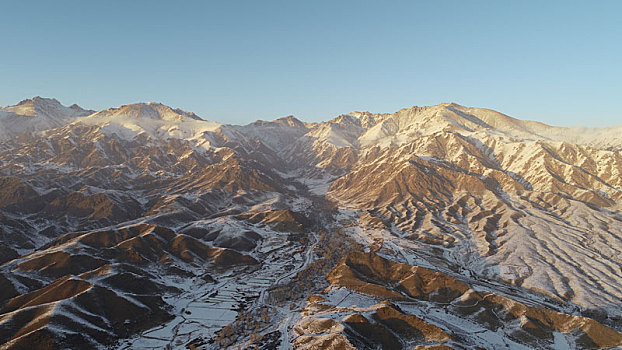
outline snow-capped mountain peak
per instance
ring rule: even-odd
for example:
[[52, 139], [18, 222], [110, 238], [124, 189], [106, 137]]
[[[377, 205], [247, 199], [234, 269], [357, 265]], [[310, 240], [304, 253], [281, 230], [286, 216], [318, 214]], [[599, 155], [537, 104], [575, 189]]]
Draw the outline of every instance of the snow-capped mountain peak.
[[[574, 128], [550, 126], [540, 122], [517, 119], [491, 109], [468, 107], [453, 103], [443, 103], [438, 105], [421, 107], [417, 106], [402, 109], [392, 114], [363, 112], [352, 112], [346, 115], [357, 118], [364, 129], [359, 138], [360, 145], [364, 147], [378, 145], [383, 146], [408, 142], [422, 135], [432, 135], [439, 132], [454, 132], [467, 136], [471, 136], [477, 133], [504, 137], [517, 140], [542, 140], [577, 143], [599, 148], [612, 149], [622, 149], [622, 140], [616, 136], [620, 134], [622, 127], [598, 128]], [[343, 124], [343, 117], [339, 117], [331, 121]]]
[[26, 99], [21, 101], [16, 105], [0, 109], [6, 113], [12, 113], [19, 116], [38, 117], [46, 117], [60, 119], [71, 117], [87, 115], [93, 112], [86, 110], [75, 104], [69, 107], [64, 106], [59, 101], [54, 98], [45, 98], [37, 96], [30, 99]]
[[166, 121], [180, 121], [186, 118], [197, 120], [203, 120], [192, 112], [187, 112], [180, 109], [174, 109], [161, 103], [151, 102], [147, 102], [145, 103], [138, 103], [125, 105], [116, 108], [112, 108], [95, 113], [92, 117], [97, 118], [143, 118]]
[[114, 134], [125, 139], [132, 139], [138, 135], [144, 135], [158, 139], [181, 139], [192, 140], [203, 146], [208, 146], [214, 143], [214, 138], [207, 135], [216, 132], [221, 132], [222, 123], [203, 120], [194, 113], [174, 108], [155, 102], [131, 104], [100, 111], [89, 116], [75, 121], [76, 124], [95, 126], [102, 132], [110, 135]]
[[93, 113], [93, 111], [86, 110], [75, 104], [70, 107], [63, 106], [58, 100], [51, 98], [44, 98], [37, 96], [33, 98], [22, 100], [16, 105], [0, 108], [0, 123], [3, 127], [0, 131], [0, 137], [4, 137], [18, 134], [26, 132], [35, 132], [61, 126], [66, 124], [78, 117], [82, 117]]

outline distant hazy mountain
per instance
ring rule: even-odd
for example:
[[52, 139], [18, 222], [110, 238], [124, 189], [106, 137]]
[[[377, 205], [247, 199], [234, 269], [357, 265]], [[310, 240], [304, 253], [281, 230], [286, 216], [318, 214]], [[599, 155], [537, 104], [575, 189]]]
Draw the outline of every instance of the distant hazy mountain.
[[96, 112], [37, 97], [0, 110], [0, 339], [2, 348], [144, 348], [217, 349], [221, 348], [300, 349], [474, 349], [613, 348], [622, 344], [622, 128], [564, 128], [516, 119], [494, 111], [451, 104], [403, 109], [390, 115], [355, 111], [321, 123], [305, 123], [292, 116], [240, 126], [202, 120], [193, 113], [155, 103], [138, 103]]

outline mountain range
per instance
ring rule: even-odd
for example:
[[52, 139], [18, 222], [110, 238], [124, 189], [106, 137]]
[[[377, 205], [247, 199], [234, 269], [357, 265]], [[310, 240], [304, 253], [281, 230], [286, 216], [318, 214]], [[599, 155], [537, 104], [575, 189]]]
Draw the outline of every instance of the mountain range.
[[305, 123], [292, 116], [238, 126], [203, 120], [195, 114], [153, 102], [132, 104], [100, 111], [64, 106], [56, 100], [37, 97], [0, 109], [0, 339], [0, 349], [133, 348], [217, 349], [221, 348], [296, 349], [536, 349], [615, 348], [622, 344], [622, 128], [565, 128], [516, 119], [493, 110], [467, 107], [452, 103], [402, 109], [394, 113], [350, 112], [324, 122]]

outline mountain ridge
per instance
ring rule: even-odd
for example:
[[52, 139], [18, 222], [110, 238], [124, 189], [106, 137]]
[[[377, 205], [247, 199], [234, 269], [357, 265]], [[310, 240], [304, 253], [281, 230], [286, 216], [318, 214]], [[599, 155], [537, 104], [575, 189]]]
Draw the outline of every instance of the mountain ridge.
[[[278, 123], [285, 127], [306, 128], [311, 132], [310, 136], [322, 139], [331, 139], [334, 145], [351, 147], [370, 146], [377, 144], [384, 146], [394, 143], [402, 143], [410, 140], [418, 134], [429, 134], [446, 130], [451, 130], [467, 134], [482, 132], [524, 140], [543, 140], [576, 143], [603, 149], [622, 149], [621, 126], [594, 128], [578, 126], [574, 127], [551, 126], [537, 121], [520, 120], [490, 109], [469, 107], [462, 106], [456, 103], [443, 103], [432, 106], [415, 106], [401, 109], [393, 113], [354, 112], [343, 114], [327, 121], [310, 123], [302, 121], [293, 116], [283, 117], [267, 122], [259, 120], [246, 125], [237, 125], [206, 121], [195, 114], [154, 102], [139, 102], [99, 111], [88, 111], [77, 106], [65, 107], [56, 100], [36, 97], [21, 101], [18, 105], [0, 108], [0, 118], [4, 117], [16, 110], [21, 110], [24, 115], [35, 115], [33, 105], [47, 104], [53, 105], [56, 112], [52, 121], [35, 126], [24, 125], [16, 129], [13, 134], [25, 131], [39, 131], [60, 126], [67, 122], [79, 122], [92, 124], [106, 120], [113, 120], [138, 118], [163, 121], [175, 124], [186, 119], [202, 122], [212, 123], [211, 128], [202, 128], [207, 130], [225, 126], [231, 129], [241, 130], [252, 125]], [[0, 137], [12, 136], [10, 132], [3, 132]], [[184, 132], [181, 137], [189, 137], [188, 132]], [[352, 117], [359, 121], [347, 120], [347, 117]], [[75, 120], [76, 116], [89, 117]], [[346, 130], [359, 127], [363, 130]]]

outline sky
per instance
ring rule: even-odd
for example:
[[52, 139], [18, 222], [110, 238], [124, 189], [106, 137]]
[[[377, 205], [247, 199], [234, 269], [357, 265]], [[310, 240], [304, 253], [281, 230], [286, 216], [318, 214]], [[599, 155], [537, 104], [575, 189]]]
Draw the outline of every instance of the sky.
[[6, 106], [34, 96], [54, 97], [66, 105], [75, 104], [98, 110], [130, 103], [152, 101], [195, 112], [204, 119], [243, 124], [259, 119], [270, 120], [292, 114], [305, 121], [321, 121], [352, 111], [393, 112], [405, 107], [454, 102], [467, 106], [491, 108], [514, 117], [565, 126], [599, 126], [622, 125], [622, 1], [320, 1], [238, 1], [64, 1], [0, 0], [0, 105]]

